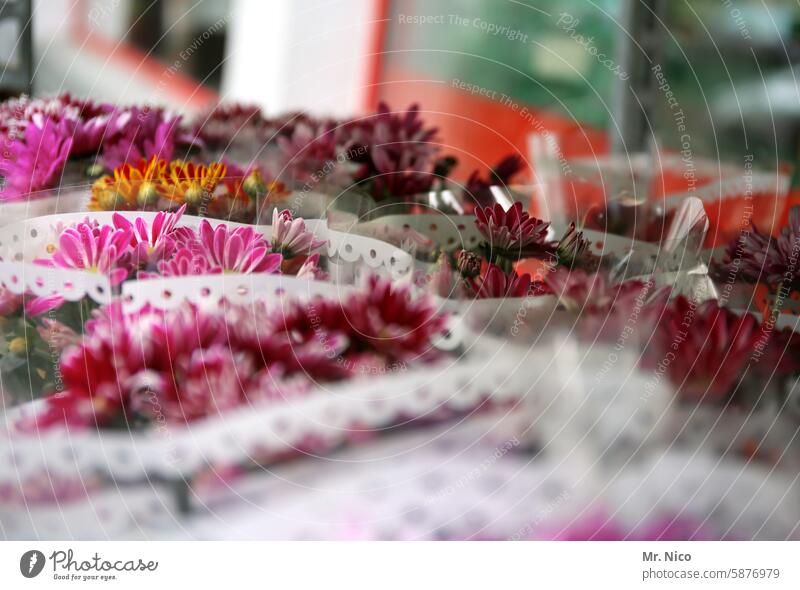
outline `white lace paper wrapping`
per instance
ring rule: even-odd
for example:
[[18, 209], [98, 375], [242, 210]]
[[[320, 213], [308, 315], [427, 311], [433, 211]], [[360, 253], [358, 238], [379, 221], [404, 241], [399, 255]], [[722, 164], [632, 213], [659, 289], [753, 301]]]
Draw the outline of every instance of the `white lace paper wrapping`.
[[51, 268], [36, 264], [20, 262], [0, 262], [0, 285], [15, 293], [22, 294], [26, 292], [31, 292], [39, 296], [46, 296], [58, 294], [71, 301], [76, 301], [88, 297], [101, 304], [109, 303], [114, 295], [108, 276], [98, 273], [81, 272], [69, 269]]
[[[590, 252], [597, 256], [609, 256], [617, 261], [618, 270], [628, 276], [635, 276], [663, 272], [696, 271], [699, 265], [698, 254], [692, 251], [694, 237], [687, 234], [677, 236], [669, 246], [635, 240], [631, 238], [588, 229], [583, 231], [584, 238], [588, 240]], [[372, 221], [358, 224], [356, 232], [398, 244], [406, 241], [413, 243], [415, 233], [424, 235], [445, 251], [453, 251], [459, 249], [473, 249], [485, 239], [476, 227], [474, 216], [460, 216], [440, 214], [423, 214], [419, 215], [388, 215]], [[552, 223], [546, 239], [555, 240], [561, 237], [568, 227]]]
[[248, 304], [254, 301], [274, 301], [285, 298], [304, 300], [318, 296], [331, 297], [345, 296], [357, 291], [355, 286], [339, 284], [333, 285], [327, 282], [304, 279], [286, 275], [253, 273], [255, 274], [232, 274], [208, 275], [197, 277], [168, 277], [129, 281], [122, 285], [122, 300], [123, 310], [128, 313], [137, 311], [147, 304], [160, 309], [172, 309], [189, 300], [202, 308], [217, 309], [223, 299], [232, 304]]
[[[72, 300], [88, 296], [101, 303], [107, 303], [111, 296], [111, 287], [105, 275], [80, 270], [49, 268], [32, 264], [35, 259], [49, 257], [58, 242], [58, 235], [65, 228], [88, 218], [104, 224], [112, 224], [112, 212], [74, 213], [35, 218], [0, 228], [0, 278], [5, 286], [18, 293], [28, 289], [39, 295], [59, 293]], [[210, 276], [144, 280], [138, 286], [136, 280], [126, 282], [122, 288], [132, 306], [134, 301], [140, 306], [151, 296], [153, 304], [171, 306], [182, 300], [207, 299], [221, 293], [236, 298], [240, 286], [256, 296], [263, 289], [280, 288], [276, 281], [295, 291], [294, 282], [288, 277], [273, 278], [242, 275], [227, 275], [223, 278]], [[376, 239], [327, 229], [326, 220], [306, 220], [307, 228], [318, 238], [326, 241], [323, 252], [333, 264], [362, 264], [375, 271], [386, 270], [394, 280], [409, 280], [413, 263], [409, 254], [391, 245]], [[132, 221], [139, 217], [151, 222], [156, 212], [122, 212], [123, 216]], [[198, 228], [202, 219], [191, 216], [182, 216], [179, 226]], [[269, 240], [272, 235], [272, 226], [251, 226]], [[213, 227], [223, 223], [233, 228], [247, 225], [208, 219]], [[165, 292], [174, 293], [176, 297], [165, 297]], [[335, 273], [336, 278], [343, 273]]]
[[644, 461], [632, 462], [609, 472], [610, 485], [586, 477], [585, 470], [566, 458], [548, 450], [533, 456], [520, 440], [500, 426], [512, 415], [496, 412], [425, 429], [400, 432], [324, 457], [308, 457], [227, 481], [221, 486], [194, 490], [195, 503], [204, 510], [181, 516], [170, 488], [154, 479], [136, 486], [110, 487], [84, 498], [48, 505], [0, 506], [4, 535], [10, 539], [228, 539], [251, 540], [504, 539], [547, 538], [576, 529], [590, 535], [594, 529], [583, 524], [587, 520], [596, 528], [610, 519], [623, 532], [678, 517], [691, 522], [687, 535], [697, 530], [699, 538], [732, 538], [770, 540], [797, 539], [800, 516], [800, 484], [789, 474], [704, 452], [686, 452], [676, 448], [650, 454]]
[[6, 484], [47, 473], [51, 476], [77, 477], [81, 473], [105, 473], [121, 481], [141, 479], [147, 475], [171, 478], [194, 473], [206, 464], [234, 464], [255, 456], [268, 458], [300, 447], [310, 438], [333, 445], [344, 440], [352, 429], [372, 431], [384, 428], [403, 420], [430, 417], [445, 409], [458, 412], [474, 408], [483, 400], [490, 398], [495, 403], [501, 404], [523, 397], [529, 389], [524, 372], [513, 372], [515, 360], [496, 358], [490, 365], [480, 358], [465, 362], [450, 361], [322, 387], [307, 396], [266, 405], [256, 405], [229, 411], [222, 415], [188, 424], [145, 429], [138, 432], [71, 432], [67, 437], [62, 430], [26, 433], [18, 432], [15, 425], [42, 407], [40, 401], [15, 408], [7, 414], [0, 455], [0, 477]]

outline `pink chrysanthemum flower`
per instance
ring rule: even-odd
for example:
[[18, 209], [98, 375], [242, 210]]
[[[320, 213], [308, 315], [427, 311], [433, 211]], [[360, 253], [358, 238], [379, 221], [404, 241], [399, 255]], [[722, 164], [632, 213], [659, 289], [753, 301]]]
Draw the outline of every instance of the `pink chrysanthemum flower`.
[[272, 218], [273, 233], [272, 238], [272, 248], [274, 252], [282, 254], [285, 260], [299, 255], [308, 256], [325, 245], [325, 241], [315, 238], [313, 233], [306, 229], [305, 220], [301, 218], [294, 219], [290, 211], [286, 210], [279, 212], [275, 208]]
[[175, 242], [171, 236], [186, 209], [186, 205], [182, 205], [176, 212], [159, 212], [155, 216], [151, 225], [139, 216], [133, 224], [125, 217], [116, 212], [113, 216], [113, 223], [116, 228], [131, 233], [131, 252], [134, 265], [144, 265], [162, 260], [169, 251], [173, 249]]
[[644, 289], [646, 292], [655, 291], [652, 284], [637, 280], [631, 280], [618, 283], [612, 283], [604, 273], [588, 273], [580, 269], [570, 270], [563, 268], [558, 268], [544, 276], [544, 281], [549, 291], [558, 298], [560, 302], [567, 310], [579, 313], [604, 313], [610, 310], [613, 306], [619, 305], [626, 309], [633, 304], [633, 300], [641, 294]]
[[298, 302], [289, 302], [276, 308], [260, 305], [247, 308], [241, 307], [226, 310], [226, 317], [231, 327], [230, 343], [236, 348], [247, 350], [269, 368], [274, 377], [301, 373], [312, 379], [328, 381], [341, 379], [348, 373], [339, 356], [346, 350], [348, 343], [346, 336], [341, 332], [337, 317], [326, 313], [328, 300], [317, 304], [302, 304]]
[[131, 269], [118, 265], [128, 253], [131, 236], [130, 230], [115, 229], [109, 226], [104, 226], [99, 229], [85, 223], [79, 223], [73, 228], [68, 228], [60, 235], [58, 248], [51, 259], [40, 259], [35, 262], [49, 266], [82, 270], [107, 274], [110, 279], [112, 285], [116, 285], [127, 279]]
[[479, 277], [465, 279], [470, 293], [476, 299], [519, 297], [525, 297], [532, 293], [533, 285], [529, 274], [518, 275], [513, 271], [506, 273], [499, 267], [490, 263]]
[[25, 311], [26, 315], [33, 317], [41, 315], [59, 307], [63, 304], [65, 300], [63, 296], [56, 294], [47, 296], [30, 298], [25, 304]]
[[65, 390], [46, 399], [46, 408], [35, 422], [38, 427], [47, 427], [62, 424], [81, 427], [93, 425], [106, 426], [116, 421], [123, 421], [133, 417], [134, 413], [131, 403], [133, 393], [137, 388], [136, 378], [144, 368], [145, 362], [143, 347], [131, 337], [130, 333], [117, 326], [112, 330], [109, 325], [99, 324], [96, 330], [86, 337], [79, 347], [67, 348], [61, 356], [60, 371]]
[[223, 272], [250, 273], [272, 273], [279, 269], [282, 259], [280, 254], [272, 253], [269, 243], [257, 232], [250, 227], [239, 227], [231, 230], [225, 225], [221, 224], [213, 227], [207, 220], [203, 220], [200, 225], [199, 238], [211, 266]]
[[390, 360], [401, 361], [433, 354], [432, 338], [444, 329], [445, 321], [443, 314], [438, 313], [433, 300], [426, 296], [413, 296], [408, 285], [401, 285], [371, 274], [362, 290], [345, 301], [343, 308], [344, 319], [351, 328], [347, 337], [363, 342]]
[[649, 336], [669, 297], [669, 287], [658, 289], [653, 281], [629, 280], [617, 283], [610, 281], [604, 273], [588, 273], [580, 269], [570, 270], [564, 267], [558, 267], [544, 277], [544, 284], [548, 292], [558, 298], [559, 302], [566, 310], [580, 315], [578, 333], [586, 338], [613, 341], [625, 333], [625, 338], [631, 337], [633, 333]]
[[113, 170], [127, 163], [135, 163], [142, 159], [149, 160], [152, 156], [168, 161], [172, 160], [177, 144], [186, 142], [187, 138], [182, 135], [180, 127], [181, 117], [168, 115], [163, 109], [152, 107], [133, 107], [116, 114], [112, 123], [116, 130], [115, 134], [105, 142], [102, 152], [102, 161], [106, 168]]
[[166, 277], [179, 276], [193, 276], [209, 274], [218, 274], [222, 270], [218, 268], [212, 268], [204, 255], [193, 252], [190, 248], [182, 247], [175, 254], [171, 259], [158, 261], [158, 270], [161, 275]]
[[66, 423], [77, 426], [129, 426], [143, 420], [159, 420], [161, 415], [170, 422], [184, 423], [243, 404], [305, 394], [314, 382], [337, 380], [382, 363], [431, 356], [431, 339], [444, 325], [429, 299], [411, 299], [408, 289], [374, 277], [367, 285], [368, 291], [356, 293], [345, 302], [321, 299], [310, 302], [284, 302], [278, 307], [260, 303], [245, 306], [225, 305], [224, 312], [201, 310], [187, 303], [168, 311], [147, 308], [125, 317], [118, 302], [97, 311], [80, 344], [62, 353], [60, 366], [65, 392], [46, 398], [46, 408], [34, 424], [43, 427]]
[[76, 99], [66, 93], [55, 97], [32, 98], [25, 96], [0, 103], [0, 135], [6, 136], [11, 140], [18, 140], [24, 138], [27, 128], [33, 125], [41, 128], [46, 119], [59, 126], [65, 131], [63, 135], [71, 140], [70, 157], [88, 156], [98, 152], [103, 141], [114, 136], [114, 128], [110, 124], [113, 119], [114, 107], [109, 104], [98, 104], [88, 100]]
[[286, 181], [293, 181], [300, 184], [312, 181], [321, 170], [330, 168], [330, 173], [325, 175], [323, 181], [326, 184], [345, 187], [352, 183], [352, 171], [354, 164], [348, 161], [331, 166], [326, 165], [331, 162], [337, 162], [338, 155], [344, 152], [348, 142], [348, 129], [334, 121], [328, 120], [319, 121], [305, 116], [299, 116], [289, 123], [285, 129], [276, 129], [276, 142], [280, 153], [279, 168], [272, 171], [274, 176], [282, 178]]
[[208, 149], [228, 149], [237, 144], [250, 144], [260, 146], [269, 140], [269, 136], [266, 121], [259, 106], [239, 103], [222, 103], [196, 117], [193, 126], [193, 133]]
[[13, 141], [7, 146], [8, 156], [0, 159], [0, 175], [4, 177], [3, 185], [0, 189], [0, 201], [20, 199], [29, 193], [55, 187], [61, 177], [69, 155], [73, 141], [65, 127], [46, 118], [41, 124], [29, 124], [25, 129], [23, 138]]
[[489, 207], [476, 209], [476, 226], [486, 239], [485, 247], [492, 261], [497, 256], [512, 260], [528, 257], [545, 255], [553, 251], [553, 245], [547, 242], [549, 223], [530, 216], [523, 209], [522, 204], [517, 202], [506, 212], [499, 203]]
[[243, 385], [247, 383], [253, 373], [253, 363], [245, 353], [238, 353], [232, 350], [227, 345], [213, 344], [206, 348], [197, 348], [184, 354], [172, 355], [169, 370], [159, 372], [157, 378], [148, 386], [158, 393], [157, 399], [158, 405], [152, 404], [147, 396], [137, 399], [137, 406], [143, 414], [150, 414], [158, 420], [157, 412], [160, 410], [168, 421], [187, 422], [231, 409], [241, 404], [246, 399]]

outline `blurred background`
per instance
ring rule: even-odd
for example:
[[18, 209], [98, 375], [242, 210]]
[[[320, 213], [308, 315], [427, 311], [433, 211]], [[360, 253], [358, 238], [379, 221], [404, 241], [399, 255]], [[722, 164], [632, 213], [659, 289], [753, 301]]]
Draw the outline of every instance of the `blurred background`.
[[[795, 64], [800, 53], [800, 8], [794, 0], [677, 0], [670, 2], [629, 0], [528, 0], [511, 2], [483, 0], [307, 0], [172, 0], [11, 0], [3, 3], [0, 39], [0, 58], [4, 63], [3, 94], [69, 92], [98, 99], [161, 103], [192, 113], [222, 99], [259, 103], [268, 114], [300, 110], [343, 117], [373, 110], [381, 99], [397, 110], [418, 101], [451, 149], [462, 154], [457, 178], [512, 151], [526, 152], [528, 135], [546, 130], [557, 135], [566, 157], [604, 153], [615, 143], [614, 134], [626, 136], [624, 117], [646, 115], [647, 137], [657, 137], [661, 147], [678, 152], [685, 141], [676, 114], [684, 116], [694, 155], [741, 164], [743, 155], [752, 155], [759, 168], [795, 160], [800, 112]], [[641, 85], [641, 70], [655, 55], [664, 68]], [[629, 152], [648, 147], [627, 135]], [[636, 103], [625, 92], [637, 87]]]

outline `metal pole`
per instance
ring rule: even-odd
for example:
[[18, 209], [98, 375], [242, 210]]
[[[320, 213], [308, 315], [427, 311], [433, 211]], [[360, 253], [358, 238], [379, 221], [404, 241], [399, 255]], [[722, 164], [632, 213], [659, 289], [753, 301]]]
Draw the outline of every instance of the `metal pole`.
[[33, 56], [31, 12], [31, 0], [17, 0], [12, 2], [6, 1], [0, 5], [0, 22], [15, 21], [17, 33], [19, 37], [14, 54], [9, 59], [16, 58], [17, 64], [13, 67], [6, 65], [0, 76], [0, 99], [24, 93], [30, 94], [32, 90]]
[[664, 20], [666, 0], [621, 0], [620, 26], [623, 30], [618, 33], [617, 58], [622, 70], [630, 75], [627, 80], [618, 78], [614, 86], [613, 114], [614, 120], [610, 128], [612, 152], [616, 154], [629, 154], [648, 151], [650, 142], [648, 122], [653, 113], [658, 91], [652, 68], [660, 63], [663, 26], [659, 19]]

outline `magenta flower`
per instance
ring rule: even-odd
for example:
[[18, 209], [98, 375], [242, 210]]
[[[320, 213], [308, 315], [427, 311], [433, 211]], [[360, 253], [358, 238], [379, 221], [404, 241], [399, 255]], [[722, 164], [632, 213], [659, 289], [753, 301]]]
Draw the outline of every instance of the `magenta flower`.
[[670, 287], [657, 288], [653, 280], [643, 281], [633, 279], [614, 284], [604, 273], [588, 273], [579, 269], [570, 270], [565, 267], [557, 267], [544, 277], [544, 284], [548, 292], [556, 297], [567, 311], [580, 315], [577, 333], [587, 340], [615, 341], [624, 333], [626, 338], [635, 333], [647, 338], [655, 328], [655, 324], [662, 313], [670, 294]]
[[230, 230], [226, 225], [220, 224], [214, 228], [207, 220], [203, 220], [200, 225], [199, 237], [206, 256], [212, 268], [222, 272], [251, 273], [273, 273], [279, 269], [282, 259], [281, 254], [271, 253], [269, 243], [258, 233], [250, 227], [240, 227]]
[[433, 174], [439, 149], [436, 128], [426, 128], [420, 118], [418, 105], [413, 105], [404, 113], [393, 113], [385, 103], [380, 103], [376, 114], [348, 124], [351, 146], [368, 148], [368, 156], [354, 159], [363, 164], [362, 170], [355, 176], [355, 180], [368, 183], [373, 197], [377, 200], [392, 197], [410, 196], [428, 191], [436, 178]]
[[169, 161], [173, 159], [176, 147], [187, 140], [181, 133], [180, 127], [181, 117], [168, 115], [163, 109], [152, 107], [133, 107], [114, 115], [112, 124], [115, 130], [114, 136], [106, 140], [102, 150], [102, 160], [105, 167], [112, 170], [126, 163], [135, 163], [142, 159], [149, 160], [152, 156]]
[[[644, 290], [646, 295], [651, 289], [655, 294], [654, 286], [643, 281], [631, 280], [620, 283], [612, 283], [604, 273], [588, 273], [580, 269], [570, 270], [566, 268], [557, 268], [545, 276], [544, 281], [550, 292], [558, 298], [560, 303], [569, 311], [585, 314], [604, 314], [610, 310], [616, 305], [628, 310], [632, 309], [636, 298], [640, 296]], [[658, 294], [662, 294], [666, 291], [661, 290]]]
[[64, 303], [65, 300], [62, 295], [54, 294], [47, 296], [30, 298], [25, 304], [25, 311], [26, 315], [33, 317], [41, 315], [59, 307]]
[[148, 385], [158, 393], [158, 407], [145, 397], [137, 400], [138, 409], [145, 414], [151, 414], [154, 419], [158, 419], [158, 408], [168, 421], [187, 422], [213, 414], [217, 414], [236, 407], [245, 401], [245, 392], [241, 386], [247, 383], [253, 374], [253, 363], [245, 353], [237, 353], [225, 345], [213, 344], [206, 348], [198, 348], [183, 354], [172, 354], [169, 371], [160, 371], [156, 380]]
[[208, 274], [218, 274], [222, 270], [218, 267], [212, 268], [204, 255], [193, 252], [190, 248], [182, 247], [175, 254], [172, 258], [159, 261], [157, 266], [160, 275], [167, 277], [176, 276], [192, 276]]
[[444, 329], [445, 319], [443, 314], [439, 314], [432, 299], [426, 296], [413, 296], [408, 285], [401, 285], [371, 274], [361, 292], [348, 298], [342, 306], [343, 320], [351, 328], [346, 334], [355, 343], [363, 343], [361, 351], [367, 346], [390, 361], [403, 361], [435, 355], [431, 340]]
[[293, 219], [291, 212], [285, 209], [279, 213], [276, 208], [273, 212], [272, 223], [273, 230], [272, 243], [272, 250], [283, 255], [284, 259], [289, 259], [299, 255], [308, 256], [325, 245], [325, 241], [315, 238], [313, 232], [306, 229], [305, 221], [301, 218]]
[[132, 396], [138, 388], [137, 379], [145, 367], [145, 348], [133, 338], [132, 334], [117, 324], [113, 330], [109, 324], [100, 323], [95, 326], [95, 330], [86, 336], [78, 347], [67, 348], [62, 354], [60, 361], [60, 371], [65, 390], [47, 398], [45, 410], [36, 419], [35, 426], [39, 428], [65, 424], [69, 426], [84, 427], [92, 425], [106, 426], [115, 421], [123, 421], [133, 417]]
[[476, 299], [518, 297], [525, 297], [532, 293], [533, 285], [529, 274], [518, 275], [513, 271], [506, 273], [496, 265], [490, 263], [480, 277], [466, 279], [467, 285], [471, 295]]
[[31, 193], [56, 186], [63, 172], [72, 144], [72, 139], [63, 125], [46, 118], [40, 125], [34, 124], [27, 125], [22, 138], [12, 141], [7, 145], [8, 157], [0, 158], [0, 173], [4, 178], [4, 184], [0, 190], [0, 201], [20, 199]]
[[493, 262], [497, 256], [510, 260], [516, 260], [526, 257], [541, 256], [553, 252], [553, 245], [547, 242], [549, 223], [529, 216], [523, 209], [522, 203], [517, 202], [506, 212], [499, 203], [489, 207], [476, 209], [476, 226], [486, 239], [485, 248]]
[[583, 231], [578, 231], [574, 222], [571, 222], [566, 232], [557, 245], [555, 253], [558, 264], [566, 266], [574, 269], [595, 270], [599, 267], [601, 259], [593, 254], [589, 249], [590, 243], [584, 236]]
[[256, 401], [276, 401], [309, 392], [314, 382], [337, 380], [365, 370], [378, 370], [388, 362], [433, 357], [432, 339], [445, 325], [429, 299], [412, 299], [408, 289], [379, 278], [371, 278], [364, 291], [351, 296], [344, 304], [337, 300], [318, 299], [308, 302], [258, 303], [244, 306], [226, 304], [223, 312], [201, 310], [187, 302], [168, 312], [147, 307], [132, 315], [123, 315], [118, 302], [95, 311], [82, 340], [62, 352], [60, 366], [65, 391], [45, 399], [46, 408], [34, 423], [41, 428], [65, 423], [70, 426], [126, 426], [141, 420], [183, 423]]
[[49, 266], [76, 269], [107, 274], [110, 279], [112, 285], [117, 285], [126, 279], [130, 273], [129, 269], [119, 265], [128, 253], [131, 236], [130, 230], [116, 229], [109, 226], [104, 226], [99, 229], [85, 223], [79, 223], [73, 228], [69, 228], [63, 231], [59, 239], [59, 247], [50, 259], [40, 259], [35, 262]]
[[[352, 172], [356, 165], [343, 155], [339, 163], [340, 154], [345, 154], [349, 134], [347, 128], [331, 120], [317, 120], [301, 116], [288, 123], [285, 129], [276, 129], [276, 142], [280, 152], [279, 168], [272, 171], [274, 176], [281, 177], [289, 176], [287, 182], [293, 181], [299, 184], [311, 182], [316, 185], [319, 181], [336, 186], [346, 187], [352, 184]], [[318, 178], [321, 170], [330, 170], [322, 179]]]
[[143, 218], [138, 217], [133, 224], [125, 217], [116, 212], [113, 216], [113, 224], [119, 230], [123, 230], [132, 234], [131, 247], [134, 264], [141, 265], [159, 261], [163, 259], [168, 251], [172, 250], [175, 245], [175, 241], [171, 236], [186, 209], [185, 203], [176, 212], [160, 212], [156, 214], [150, 226]]

